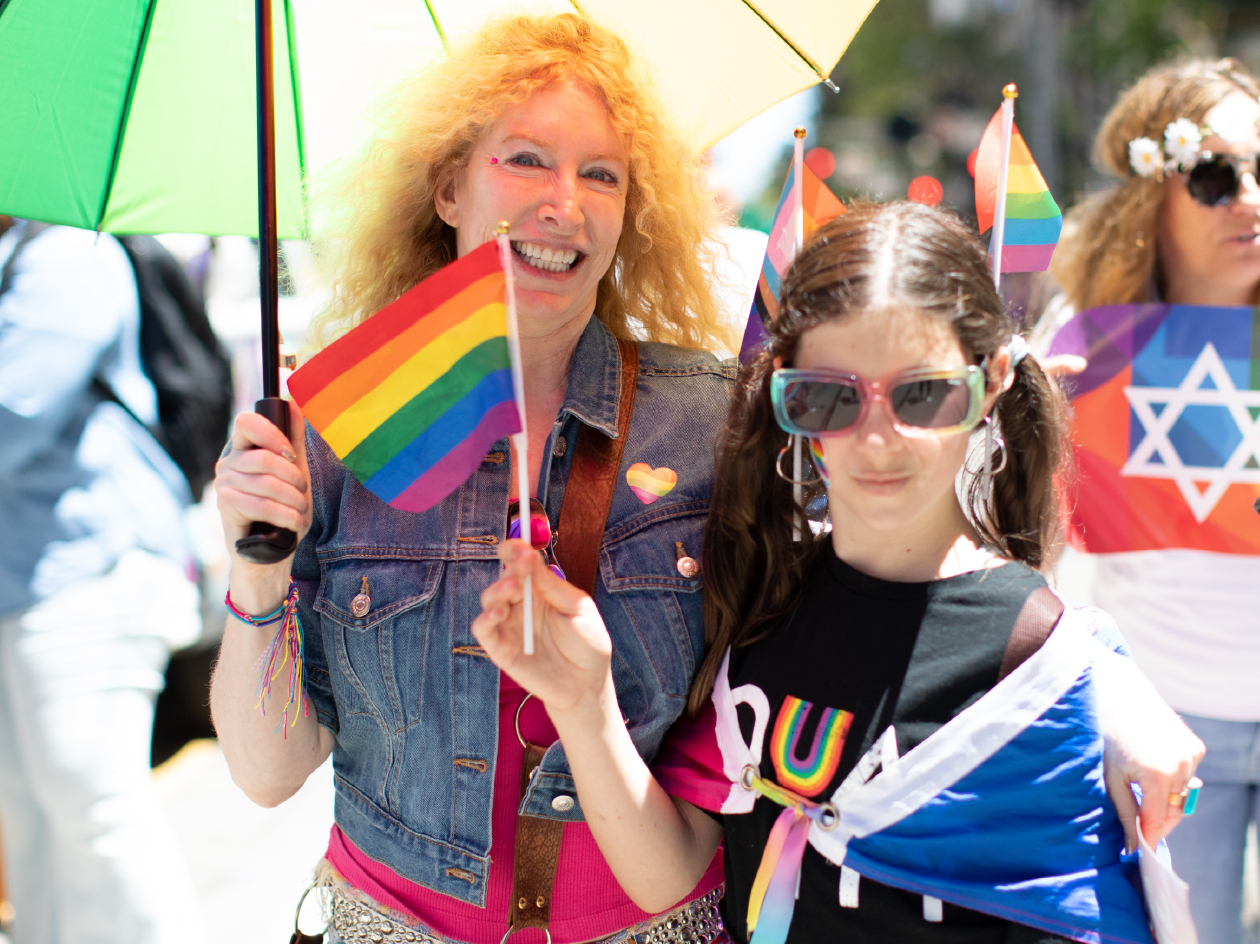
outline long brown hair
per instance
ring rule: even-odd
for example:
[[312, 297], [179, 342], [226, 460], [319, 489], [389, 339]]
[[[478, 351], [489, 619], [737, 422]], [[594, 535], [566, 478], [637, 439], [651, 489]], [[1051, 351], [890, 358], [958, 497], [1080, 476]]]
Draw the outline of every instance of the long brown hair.
[[1156, 235], [1158, 215], [1166, 187], [1161, 175], [1140, 177], [1129, 168], [1128, 142], [1143, 136], [1162, 143], [1165, 126], [1180, 117], [1201, 126], [1211, 108], [1236, 90], [1260, 97], [1260, 86], [1239, 61], [1228, 58], [1215, 61], [1192, 59], [1156, 66], [1118, 98], [1102, 123], [1095, 142], [1095, 163], [1099, 169], [1123, 179], [1117, 185], [1084, 201], [1068, 214], [1063, 234], [1052, 260], [1051, 273], [1077, 309], [1106, 305], [1152, 301], [1151, 288], [1158, 280]]
[[[798, 512], [790, 485], [776, 475], [774, 463], [789, 439], [774, 419], [769, 385], [776, 357], [791, 366], [803, 333], [826, 322], [907, 307], [949, 323], [972, 363], [982, 363], [1011, 339], [1012, 331], [979, 241], [952, 214], [939, 209], [902, 202], [882, 205], [859, 204], [815, 232], [783, 279], [781, 310], [766, 347], [744, 372], [720, 440], [716, 477], [704, 542], [706, 654], [692, 689], [689, 707], [697, 712], [708, 698], [726, 648], [754, 643], [791, 610], [820, 541], [792, 541], [793, 518]], [[1065, 408], [1061, 393], [1030, 356], [1016, 365], [1011, 388], [999, 396], [995, 410], [1007, 454], [1006, 468], [994, 476], [991, 491], [975, 478], [966, 508], [981, 538], [1005, 557], [1040, 568], [1057, 536], [1059, 520], [1055, 478], [1064, 458]], [[805, 492], [805, 503], [823, 492], [817, 483]]]

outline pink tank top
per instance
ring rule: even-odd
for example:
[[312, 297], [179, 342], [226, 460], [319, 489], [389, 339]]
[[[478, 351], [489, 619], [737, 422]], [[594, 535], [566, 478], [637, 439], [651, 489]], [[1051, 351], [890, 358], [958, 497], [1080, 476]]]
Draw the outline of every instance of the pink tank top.
[[[496, 762], [491, 847], [484, 909], [432, 891], [401, 877], [386, 866], [366, 856], [334, 824], [326, 858], [340, 875], [376, 902], [412, 916], [440, 936], [473, 944], [498, 944], [505, 933], [512, 886], [515, 825], [523, 750], [514, 730], [514, 715], [526, 692], [502, 673], [499, 700], [499, 748]], [[565, 823], [555, 882], [550, 930], [555, 944], [589, 941], [604, 937], [652, 917], [632, 902], [614, 878], [585, 822]], [[556, 740], [556, 733], [541, 703], [532, 698], [521, 712], [521, 734], [534, 743], [549, 744]], [[721, 847], [702, 878], [685, 902], [706, 894], [724, 881]], [[512, 936], [510, 944], [545, 944], [542, 930], [525, 929]]]

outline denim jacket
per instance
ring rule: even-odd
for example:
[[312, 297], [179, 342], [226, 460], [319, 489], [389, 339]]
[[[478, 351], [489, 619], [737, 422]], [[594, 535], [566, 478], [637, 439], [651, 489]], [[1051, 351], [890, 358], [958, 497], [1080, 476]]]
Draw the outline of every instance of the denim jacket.
[[[478, 906], [485, 906], [498, 726], [498, 670], [471, 637], [470, 624], [480, 611], [479, 594], [501, 574], [495, 546], [506, 536], [511, 460], [507, 439], [497, 443], [474, 475], [440, 504], [420, 515], [392, 509], [367, 491], [308, 426], [307, 440], [314, 499], [314, 525], [298, 550], [293, 566], [305, 632], [309, 698], [320, 723], [335, 732], [336, 823], [362, 851], [413, 882]], [[680, 573], [679, 556], [700, 558], [704, 524], [713, 482], [715, 434], [724, 421], [734, 378], [734, 364], [720, 364], [709, 354], [648, 342], [642, 345], [632, 420], [600, 552], [595, 599], [614, 644], [613, 673], [619, 704], [637, 749], [649, 761], [682, 708], [704, 645], [699, 578]], [[549, 437], [537, 492], [554, 524], [558, 520], [580, 423], [616, 437], [620, 354], [612, 332], [593, 317], [575, 349], [566, 399]], [[562, 745], [552, 743], [521, 804], [519, 812], [569, 822], [583, 819]], [[634, 462], [675, 471], [678, 481], [668, 493], [647, 503], [627, 485], [625, 472]], [[360, 618], [352, 614], [351, 603], [366, 579], [371, 608]]]

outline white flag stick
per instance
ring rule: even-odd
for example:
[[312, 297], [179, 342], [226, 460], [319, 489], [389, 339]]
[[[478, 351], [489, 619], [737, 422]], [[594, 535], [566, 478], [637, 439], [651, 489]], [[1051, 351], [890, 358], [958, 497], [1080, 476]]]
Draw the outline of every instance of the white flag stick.
[[[505, 299], [509, 354], [511, 363], [514, 398], [518, 408], [521, 430], [511, 436], [516, 453], [518, 513], [522, 537], [528, 540], [532, 534], [530, 505], [528, 444], [519, 333], [514, 293], [513, 259], [509, 236], [510, 224], [504, 220], [498, 224], [496, 238], [501, 264], [505, 274]], [[532, 578], [527, 576], [525, 580], [523, 606], [524, 640], [523, 649], [526, 656], [534, 653], [534, 631], [532, 597]]]
[[1013, 123], [1014, 100], [1018, 95], [1016, 84], [1010, 83], [1003, 88], [1004, 97], [1002, 105], [999, 174], [990, 247], [990, 259], [993, 270], [995, 288], [1000, 289], [1001, 266], [1004, 241], [1004, 230], [1009, 174], [1009, 165]]
[[[794, 257], [800, 253], [804, 243], [803, 181], [803, 164], [805, 127], [797, 127], [794, 132], [794, 151], [793, 162], [794, 184], [793, 188], [794, 202], [793, 218], [794, 232]], [[799, 483], [802, 479], [802, 440], [800, 436], [793, 436], [793, 497], [797, 507], [803, 503], [803, 487]], [[793, 541], [801, 541], [802, 527], [800, 515], [796, 514], [793, 521]]]

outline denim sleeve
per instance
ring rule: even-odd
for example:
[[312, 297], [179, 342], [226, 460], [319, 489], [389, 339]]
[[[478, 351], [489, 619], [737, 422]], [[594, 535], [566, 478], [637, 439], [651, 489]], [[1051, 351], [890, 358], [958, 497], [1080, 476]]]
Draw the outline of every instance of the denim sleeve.
[[94, 234], [58, 226], [29, 243], [15, 265], [11, 287], [0, 299], [0, 475], [14, 473], [56, 441], [106, 352], [120, 341], [124, 324], [135, 318], [138, 301], [130, 265], [121, 246], [111, 237], [102, 237], [97, 245]]
[[[291, 575], [297, 587], [299, 599], [298, 608], [303, 630], [303, 655], [307, 678], [307, 697], [320, 725], [335, 733], [339, 733], [339, 722], [323, 640], [321, 617], [313, 608], [319, 592], [321, 572], [316, 553], [318, 536], [322, 531], [318, 498], [316, 498], [315, 515], [311, 529], [298, 546], [292, 567]], [[312, 480], [312, 491], [315, 492], [315, 484]]]

